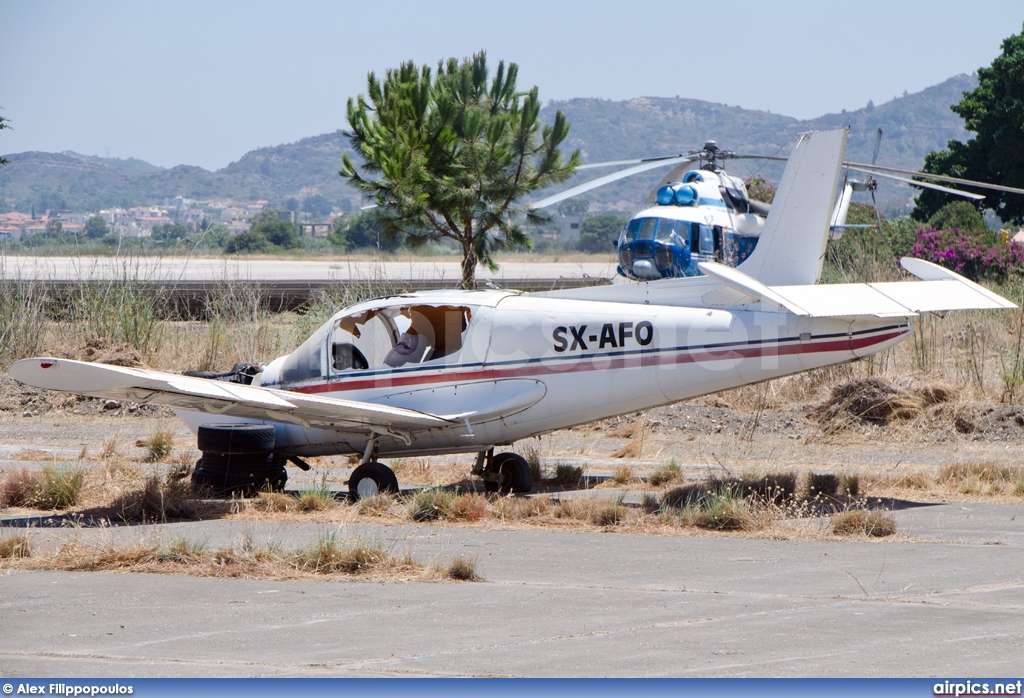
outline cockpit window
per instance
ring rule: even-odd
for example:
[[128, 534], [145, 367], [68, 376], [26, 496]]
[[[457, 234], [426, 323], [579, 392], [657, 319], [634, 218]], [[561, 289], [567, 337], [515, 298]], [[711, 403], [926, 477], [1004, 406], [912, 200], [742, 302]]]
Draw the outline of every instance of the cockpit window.
[[375, 309], [339, 319], [331, 333], [332, 371], [338, 372], [386, 367], [396, 368], [403, 365], [431, 362], [456, 354], [463, 346], [463, 336], [469, 325], [472, 313], [469, 307], [459, 306], [410, 305], [410, 306]]
[[690, 226], [689, 222], [669, 219], [660, 219], [658, 223], [656, 240], [662, 242], [681, 247], [688, 248], [690, 243]]
[[291, 383], [322, 377], [322, 351], [326, 326], [319, 329], [286, 359], [282, 365], [280, 374], [282, 382]]
[[640, 219], [640, 228], [637, 237], [640, 240], [652, 240], [655, 238], [655, 234], [658, 224], [659, 218], [644, 218]]
[[622, 238], [621, 242], [628, 243], [635, 241], [641, 225], [641, 219], [634, 218], [628, 222], [622, 233]]

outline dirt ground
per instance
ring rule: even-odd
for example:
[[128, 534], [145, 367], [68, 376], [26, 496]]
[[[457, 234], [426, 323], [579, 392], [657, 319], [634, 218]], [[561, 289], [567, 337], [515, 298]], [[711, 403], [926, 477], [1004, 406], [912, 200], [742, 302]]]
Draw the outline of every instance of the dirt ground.
[[[846, 401], [829, 400], [828, 395], [801, 402], [773, 400], [755, 387], [713, 395], [560, 431], [516, 444], [517, 450], [534, 450], [546, 467], [564, 463], [604, 472], [626, 465], [641, 473], [675, 461], [689, 477], [705, 476], [711, 471], [736, 473], [787, 470], [876, 474], [934, 473], [949, 465], [987, 463], [1019, 468], [1024, 437], [1024, 406], [959, 401], [952, 393], [934, 405], [907, 393], [895, 396], [911, 403], [896, 401], [897, 413], [870, 418], [850, 414]], [[175, 441], [170, 462], [189, 463], [198, 458], [194, 437], [169, 409], [66, 395], [22, 386], [5, 374], [0, 374], [0, 469], [97, 458], [104, 451], [142, 460], [146, 452], [135, 443], [160, 431], [170, 431]], [[408, 459], [392, 464], [405, 484], [433, 484], [468, 472], [470, 458], [436, 456], [429, 459]], [[349, 458], [335, 457], [312, 460], [317, 469], [351, 469]], [[303, 474], [292, 470], [292, 481], [301, 482]]]

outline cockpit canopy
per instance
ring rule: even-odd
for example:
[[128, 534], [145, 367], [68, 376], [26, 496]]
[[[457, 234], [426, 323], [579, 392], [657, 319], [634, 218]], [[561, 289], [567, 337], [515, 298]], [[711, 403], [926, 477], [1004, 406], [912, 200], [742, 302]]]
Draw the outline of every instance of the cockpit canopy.
[[412, 302], [407, 305], [372, 307], [349, 314], [339, 314], [323, 325], [282, 362], [279, 380], [284, 383], [296, 383], [334, 374], [371, 370], [389, 370], [412, 364], [444, 363], [447, 358], [454, 359], [463, 349], [465, 335], [474, 317], [475, 310], [472, 306]]

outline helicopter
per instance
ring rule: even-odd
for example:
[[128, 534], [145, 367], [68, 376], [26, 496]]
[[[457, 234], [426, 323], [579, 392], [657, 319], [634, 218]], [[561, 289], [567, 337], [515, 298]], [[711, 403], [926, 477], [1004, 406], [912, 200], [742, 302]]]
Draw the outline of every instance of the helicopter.
[[[587, 164], [578, 169], [587, 169], [627, 165], [631, 167], [590, 181], [533, 203], [530, 208], [540, 209], [632, 175], [660, 167], [676, 165], [645, 200], [642, 209], [627, 221], [616, 243], [617, 273], [633, 282], [701, 275], [701, 262], [715, 262], [734, 268], [748, 258], [757, 245], [771, 204], [750, 198], [745, 181], [726, 172], [722, 163], [728, 159], [742, 159], [785, 162], [787, 157], [741, 154], [720, 148], [715, 140], [708, 140], [701, 149], [678, 155]], [[982, 200], [984, 196], [910, 178], [922, 177], [985, 188], [996, 188], [1024, 194], [1023, 190], [875, 165], [883, 132], [878, 128], [871, 164], [843, 162], [846, 174], [830, 220], [830, 238], [839, 239], [848, 228], [876, 227], [872, 224], [846, 224], [846, 218], [854, 193], [869, 192], [874, 205], [878, 176], [975, 200]], [[854, 179], [850, 173], [867, 174], [867, 179]], [[877, 227], [883, 225], [876, 205]]]

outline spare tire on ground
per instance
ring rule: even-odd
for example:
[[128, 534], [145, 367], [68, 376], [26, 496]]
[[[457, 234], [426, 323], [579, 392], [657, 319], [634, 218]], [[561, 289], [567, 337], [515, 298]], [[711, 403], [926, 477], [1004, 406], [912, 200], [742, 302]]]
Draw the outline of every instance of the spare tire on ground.
[[197, 435], [197, 446], [200, 451], [224, 454], [256, 454], [270, 452], [274, 450], [276, 444], [275, 429], [272, 425], [260, 424], [206, 424], [199, 427]]

